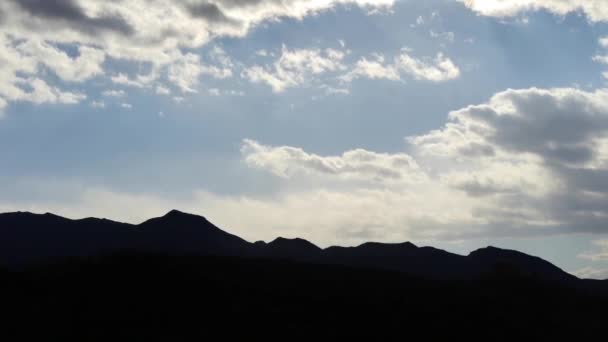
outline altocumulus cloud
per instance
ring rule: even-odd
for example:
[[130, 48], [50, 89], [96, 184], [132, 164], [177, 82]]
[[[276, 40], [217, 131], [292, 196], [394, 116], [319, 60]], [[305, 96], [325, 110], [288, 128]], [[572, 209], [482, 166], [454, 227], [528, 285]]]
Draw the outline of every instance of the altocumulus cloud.
[[243, 71], [243, 76], [253, 82], [258, 83], [264, 83], [270, 86], [274, 92], [281, 92], [288, 88], [300, 85], [311, 81], [312, 76], [346, 69], [346, 67], [342, 62], [345, 56], [345, 52], [329, 48], [322, 51], [319, 49], [295, 49], [291, 50], [283, 45], [280, 57], [270, 66], [265, 67], [257, 65], [251, 66]]
[[[248, 1], [216, 0], [187, 0], [181, 1], [155, 0], [108, 1], [100, 0], [8, 0], [0, 2], [0, 60], [3, 66], [0, 72], [0, 106], [12, 101], [26, 101], [38, 103], [76, 103], [85, 99], [87, 95], [58, 88], [47, 83], [42, 76], [45, 69], [50, 70], [62, 79], [71, 83], [78, 83], [106, 73], [104, 63], [107, 58], [139, 63], [149, 66], [146, 74], [124, 75], [114, 75], [111, 80], [123, 85], [143, 87], [158, 87], [161, 79], [165, 79], [183, 92], [193, 92], [199, 75], [223, 78], [231, 75], [224, 64], [216, 65], [204, 65], [198, 57], [187, 50], [199, 48], [217, 37], [243, 37], [259, 23], [280, 18], [301, 18], [341, 5], [353, 5], [371, 9], [387, 8], [393, 5], [394, 0], [325, 0], [319, 1], [297, 0], [252, 0]], [[72, 56], [60, 47], [67, 45], [77, 46], [78, 55]]]
[[399, 80], [401, 79], [401, 74], [405, 74], [416, 80], [421, 80], [433, 82], [442, 82], [455, 79], [459, 77], [461, 72], [451, 59], [439, 53], [433, 58], [426, 58], [420, 59], [412, 56], [408, 50], [404, 48], [399, 55], [395, 57], [393, 63], [386, 63], [385, 58], [382, 54], [374, 54], [371, 59], [363, 58], [357, 61], [354, 68], [348, 73], [342, 76], [342, 80], [349, 82], [354, 79], [361, 78]]

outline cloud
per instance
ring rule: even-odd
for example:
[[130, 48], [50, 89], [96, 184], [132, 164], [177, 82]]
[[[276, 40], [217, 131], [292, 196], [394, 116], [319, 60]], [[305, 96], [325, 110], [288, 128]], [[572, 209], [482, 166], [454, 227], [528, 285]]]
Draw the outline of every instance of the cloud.
[[[594, 61], [600, 63], [604, 65], [608, 65], [608, 55], [596, 55], [592, 57], [593, 62]], [[598, 40], [598, 42], [601, 48], [606, 49], [608, 48], [608, 37], [603, 37]], [[608, 72], [603, 72], [602, 74], [604, 78], [608, 78]]]
[[255, 83], [264, 83], [270, 86], [274, 92], [282, 92], [288, 88], [300, 85], [310, 81], [311, 76], [342, 70], [346, 68], [342, 62], [345, 56], [344, 52], [333, 49], [297, 49], [289, 50], [284, 44], [281, 51], [281, 55], [271, 66], [263, 66], [255, 65], [245, 69], [243, 72], [244, 77]]
[[67, 53], [47, 43], [33, 40], [29, 40], [20, 44], [16, 48], [24, 55], [31, 56], [40, 64], [44, 65], [50, 69], [63, 80], [74, 82], [81, 82], [103, 73], [102, 65], [105, 59], [104, 52], [98, 49], [82, 46], [78, 48], [79, 55], [74, 58], [70, 57]]
[[583, 1], [577, 0], [458, 0], [471, 9], [482, 15], [498, 17], [511, 17], [524, 12], [543, 10], [551, 12], [560, 15], [565, 15], [574, 12], [583, 12], [593, 22], [600, 22], [608, 20], [608, 3], [603, 0], [587, 0]]
[[[46, 65], [56, 72], [61, 77], [69, 80], [78, 81], [96, 74], [95, 63], [90, 64], [88, 58], [92, 55], [99, 57], [96, 53], [88, 50], [81, 50], [81, 56], [75, 60], [60, 54], [49, 46], [38, 46], [39, 50], [32, 42], [20, 42], [0, 32], [0, 74], [0, 98], [2, 103], [13, 101], [31, 102], [36, 104], [49, 103], [73, 104], [81, 101], [87, 97], [83, 94], [65, 90], [50, 85], [44, 80], [35, 76], [40, 72], [41, 65]], [[72, 73], [64, 68], [68, 63], [76, 66]], [[88, 57], [82, 57], [88, 53]]]
[[156, 87], [156, 94], [163, 95], [170, 95], [171, 93], [170, 89], [167, 88], [163, 86], [160, 85]]
[[133, 87], [139, 88], [143, 88], [150, 87], [157, 77], [158, 77], [157, 72], [153, 71], [146, 75], [139, 74], [132, 78], [127, 75], [123, 73], [119, 73], [111, 77], [111, 81], [116, 84]]
[[415, 162], [413, 158], [406, 154], [393, 154], [377, 153], [359, 149], [348, 151], [339, 156], [323, 156], [307, 153], [301, 149], [287, 146], [275, 147], [265, 146], [255, 141], [245, 139], [241, 149], [245, 162], [251, 167], [265, 169], [280, 177], [291, 178], [299, 173], [316, 174], [338, 178], [366, 180], [376, 182], [401, 182], [412, 183], [426, 180], [426, 175]]
[[199, 82], [200, 75], [208, 75], [215, 78], [222, 79], [228, 78], [232, 76], [232, 72], [230, 68], [205, 65], [201, 64], [200, 56], [192, 53], [188, 53], [180, 56], [168, 67], [168, 79], [185, 93], [197, 93], [196, 87]]
[[4, 99], [0, 98], [0, 120], [4, 115], [4, 109], [6, 108], [7, 104], [7, 103]]
[[580, 254], [579, 257], [585, 259], [593, 261], [608, 261], [608, 239], [601, 239], [603, 240], [598, 240], [593, 243], [600, 250], [592, 251], [588, 251]]
[[92, 34], [98, 33], [105, 30], [114, 31], [127, 35], [133, 34], [134, 29], [124, 18], [117, 14], [113, 15], [109, 14], [101, 14], [94, 17], [90, 16], [86, 13], [85, 8], [81, 7], [77, 0], [8, 0], [14, 3], [32, 17], [36, 19], [44, 19], [78, 28], [80, 30]]
[[86, 95], [79, 93], [69, 92], [61, 90], [55, 87], [50, 86], [43, 80], [35, 78], [29, 78], [25, 79], [20, 79], [16, 82], [30, 89], [29, 91], [22, 91], [20, 88], [16, 96], [7, 98], [13, 100], [31, 102], [37, 104], [47, 103], [54, 104], [76, 104], [87, 98]]
[[102, 95], [108, 97], [122, 97], [126, 95], [125, 91], [123, 90], [106, 90], [102, 92]]
[[448, 58], [439, 52], [436, 57], [419, 59], [411, 56], [407, 49], [402, 49], [401, 53], [395, 57], [392, 63], [386, 63], [383, 55], [374, 53], [372, 61], [364, 57], [357, 61], [353, 69], [345, 75], [341, 77], [342, 80], [348, 82], [358, 78], [401, 80], [401, 74], [405, 74], [416, 80], [421, 80], [433, 82], [442, 82], [452, 80], [458, 78], [461, 73], [459, 68]]
[[[440, 129], [406, 139], [408, 153], [379, 153], [357, 148], [336, 156], [323, 156], [290, 146], [267, 146], [251, 140], [244, 141], [242, 151], [245, 164], [253, 168], [265, 170], [283, 180], [286, 193], [324, 191], [340, 197], [344, 201], [362, 200], [359, 196], [369, 196], [365, 200], [371, 210], [386, 213], [386, 219], [378, 219], [388, 234], [403, 230], [410, 237], [454, 240], [493, 236], [509, 237], [588, 232], [601, 234], [608, 232], [608, 157], [608, 91], [587, 92], [576, 89], [541, 89], [531, 88], [498, 92], [488, 102], [463, 108], [450, 113], [448, 122]], [[395, 218], [389, 211], [390, 207], [381, 201], [389, 201], [397, 207], [409, 209]]]
[[460, 71], [449, 58], [445, 57], [441, 52], [434, 59], [422, 60], [411, 57], [408, 53], [404, 52], [397, 58], [395, 65], [398, 69], [418, 80], [423, 80], [435, 82], [441, 82], [454, 79], [460, 77]]
[[[496, 94], [488, 103], [467, 107], [449, 114], [450, 121], [442, 129], [407, 139], [416, 149], [417, 155], [433, 159], [438, 163], [450, 161], [457, 162], [461, 170], [442, 175], [447, 180], [452, 179], [451, 184], [470, 193], [483, 193], [495, 196], [493, 209], [488, 202], [484, 211], [479, 213], [484, 216], [495, 215], [500, 212], [499, 208], [508, 206], [512, 210], [532, 211], [534, 224], [553, 228], [558, 231], [606, 232], [608, 213], [608, 188], [602, 185], [608, 180], [608, 91], [585, 92], [577, 89], [531, 89], [509, 90]], [[456, 175], [461, 182], [452, 181]]]
[[90, 105], [92, 106], [90, 107], [97, 108], [105, 108], [105, 102], [101, 101], [92, 101]]
[[[2, 68], [0, 72], [0, 96], [3, 102], [28, 101], [35, 96], [27, 96], [23, 88], [33, 87], [24, 81], [37, 79], [49, 82], [43, 75], [43, 66], [51, 70], [64, 80], [74, 82], [81, 82], [108, 72], [103, 68], [105, 59], [148, 66], [153, 72], [145, 75], [134, 75], [119, 74], [112, 77], [112, 81], [119, 84], [144, 88], [152, 87], [153, 83], [165, 79], [173, 83], [183, 92], [194, 92], [200, 75], [222, 78], [228, 77], [233, 73], [226, 57], [215, 59], [219, 65], [204, 63], [191, 56], [193, 49], [198, 49], [218, 37], [244, 37], [251, 29], [264, 22], [285, 18], [301, 19], [342, 5], [352, 5], [370, 9], [391, 7], [395, 0], [329, 0], [319, 1], [297, 0], [293, 1], [271, 0], [239, 1], [199, 0], [172, 1], [168, 0], [140, 0], [120, 1], [86, 0], [7, 0], [0, 2], [0, 44]], [[49, 84], [49, 88], [56, 89], [56, 102], [61, 102], [61, 93], [74, 93]], [[78, 57], [72, 57], [70, 52], [74, 47], [79, 51]]]
[[[37, 203], [70, 212], [71, 208], [102, 215], [117, 214], [116, 218], [134, 217], [120, 206], [141, 208], [142, 215], [150, 212], [146, 207], [167, 209], [177, 207], [208, 215], [248, 237], [302, 236], [324, 245], [335, 243], [355, 244], [366, 240], [395, 241], [458, 241], [483, 238], [544, 236], [553, 234], [608, 233], [608, 90], [588, 92], [577, 89], [529, 89], [500, 91], [484, 103], [464, 107], [449, 113], [448, 120], [440, 129], [407, 138], [402, 152], [386, 153], [355, 148], [333, 155], [324, 155], [293, 146], [271, 146], [252, 140], [242, 141], [241, 154], [243, 165], [250, 170], [252, 177], [269, 177], [274, 184], [264, 194], [234, 195], [218, 195], [194, 188], [188, 200], [171, 200], [152, 195], [127, 194], [111, 189], [96, 192], [78, 191], [74, 203]], [[580, 256], [593, 260], [605, 259], [603, 247], [598, 251], [591, 251]]]
[[343, 80], [349, 82], [358, 78], [381, 79], [393, 80], [393, 81], [401, 79], [398, 69], [393, 65], [384, 65], [385, 60], [383, 55], [376, 54], [371, 61], [364, 57], [357, 61], [353, 69], [348, 73], [342, 77]]
[[508, 90], [494, 95], [489, 103], [469, 107], [450, 113], [450, 122], [442, 129], [409, 140], [421, 148], [435, 153], [463, 157], [468, 155], [481, 156], [480, 147], [494, 155], [498, 149], [507, 154], [520, 153], [541, 159], [548, 164], [566, 166], [585, 165], [596, 160], [599, 142], [608, 127], [608, 91], [600, 90], [592, 93], [574, 89], [556, 89], [548, 90], [532, 88], [521, 90]]
[[[186, 198], [171, 198], [159, 195], [131, 193], [89, 185], [85, 187], [72, 184], [56, 184], [47, 188], [51, 191], [57, 187], [65, 194], [67, 189], [69, 196], [60, 200], [55, 197], [17, 205], [14, 201], [0, 201], [0, 211], [25, 210], [44, 213], [49, 211], [72, 218], [96, 216], [137, 223], [154, 216], [159, 216], [174, 208], [203, 215], [228, 231], [251, 241], [262, 239], [269, 241], [279, 236], [305, 238], [326, 247], [333, 244], [354, 245], [370, 240], [389, 242], [422, 239], [422, 235], [411, 230], [409, 222], [416, 219], [421, 220], [428, 214], [429, 208], [445, 200], [439, 197], [435, 203], [420, 202], [417, 196], [369, 189], [360, 189], [348, 192], [313, 189], [276, 194], [270, 197], [220, 195], [196, 189]], [[453, 220], [461, 214], [457, 211], [448, 208], [435, 216], [436, 220]], [[135, 206], [139, 210], [131, 210]]]
[[584, 279], [591, 279], [604, 280], [608, 279], [608, 268], [585, 267], [585, 268], [580, 269], [573, 272], [571, 273], [578, 277]]
[[[553, 234], [608, 233], [608, 91], [587, 92], [577, 89], [529, 89], [500, 91], [484, 103], [468, 106], [449, 113], [448, 120], [440, 129], [407, 138], [403, 152], [384, 153], [355, 148], [336, 155], [323, 155], [292, 146], [269, 146], [253, 140], [243, 140], [241, 148], [242, 163], [256, 176], [270, 177], [274, 185], [265, 194], [233, 195], [218, 195], [194, 188], [187, 200], [162, 199], [153, 195], [126, 194], [110, 189], [77, 191], [73, 204], [41, 203], [65, 212], [117, 213], [116, 218], [133, 217], [133, 212], [125, 209], [137, 205], [143, 215], [150, 212], [148, 206], [158, 213], [173, 206], [208, 215], [245, 237], [303, 236], [323, 245], [335, 243], [356, 244], [366, 240], [393, 241], [409, 240], [435, 242], [486, 238], [545, 236]], [[582, 254], [585, 259], [605, 260], [605, 242], [597, 242], [600, 250]]]

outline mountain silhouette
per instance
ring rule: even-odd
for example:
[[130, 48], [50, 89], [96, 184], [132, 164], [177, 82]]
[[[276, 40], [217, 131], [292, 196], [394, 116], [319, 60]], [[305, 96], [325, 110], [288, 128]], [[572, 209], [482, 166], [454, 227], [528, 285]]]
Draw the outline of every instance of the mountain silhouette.
[[176, 210], [172, 210], [164, 216], [148, 220], [136, 226], [135, 229], [138, 233], [137, 240], [129, 242], [133, 249], [146, 251], [185, 254], [214, 255], [240, 255], [247, 252], [250, 244], [244, 240], [220, 229], [211, 223], [205, 217], [184, 213]]
[[138, 225], [133, 225], [102, 219], [90, 218], [79, 220], [73, 220], [50, 214], [14, 213], [0, 214], [0, 262], [9, 266], [25, 263], [40, 262], [69, 257], [92, 256], [120, 251], [156, 253], [176, 255], [223, 256], [278, 259], [323, 264], [396, 271], [418, 276], [442, 279], [467, 279], [498, 272], [559, 282], [573, 282], [577, 278], [544, 260], [518, 252], [491, 247], [476, 250], [466, 257], [431, 247], [419, 247], [409, 242], [392, 244], [370, 242], [354, 247], [330, 247], [323, 250], [310, 242], [300, 238], [288, 239], [280, 237], [268, 243], [262, 242], [250, 243], [215, 226], [204, 217], [173, 210], [163, 216], [150, 219]]
[[571, 282], [576, 280], [576, 277], [565, 272], [556, 266], [545, 260], [516, 251], [496, 248], [491, 246], [471, 252], [468, 257], [480, 271], [482, 273], [486, 273], [500, 272], [507, 275], [511, 275], [541, 278], [550, 281], [564, 281]]
[[431, 247], [419, 247], [409, 242], [391, 244], [370, 242], [353, 247], [331, 247], [323, 249], [304, 239], [278, 238], [272, 241], [250, 243], [215, 226], [203, 217], [175, 211], [136, 225], [95, 218], [72, 220], [51, 214], [14, 213], [0, 214], [0, 314], [3, 318], [0, 339], [7, 341], [180, 341], [230, 339], [294, 340], [313, 341], [322, 338], [380, 340], [446, 340], [451, 339], [511, 341], [516, 340], [592, 340], [605, 333], [605, 309], [608, 305], [608, 282], [577, 279], [543, 259], [515, 251], [489, 247], [479, 249], [467, 255], [459, 255]]

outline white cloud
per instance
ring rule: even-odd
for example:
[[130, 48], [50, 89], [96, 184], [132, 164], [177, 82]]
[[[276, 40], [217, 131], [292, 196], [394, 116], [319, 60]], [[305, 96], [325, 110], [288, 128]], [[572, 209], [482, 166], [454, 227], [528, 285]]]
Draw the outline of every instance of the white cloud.
[[371, 79], [378, 79], [399, 80], [400, 78], [399, 72], [394, 65], [384, 65], [384, 56], [377, 53], [372, 61], [365, 58], [365, 57], [357, 61], [355, 65], [351, 71], [342, 77], [343, 80], [349, 82], [355, 79], [364, 77]]
[[[433, 199], [433, 202], [421, 202], [415, 194], [402, 194], [384, 191], [360, 189], [348, 192], [313, 189], [279, 194], [271, 197], [235, 196], [223, 196], [195, 189], [188, 199], [175, 199], [148, 194], [136, 194], [96, 187], [77, 187], [67, 200], [40, 201], [15, 207], [13, 202], [0, 202], [0, 211], [27, 210], [37, 212], [52, 212], [74, 218], [95, 216], [135, 223], [139, 223], [148, 218], [163, 215], [172, 208], [203, 215], [219, 226], [250, 241], [262, 239], [269, 241], [279, 236], [305, 238], [324, 246], [333, 244], [353, 245], [370, 240], [391, 242], [423, 238], [416, 231], [412, 231], [410, 223], [423, 219], [431, 207], [444, 202], [443, 198]], [[457, 210], [447, 209], [440, 214], [433, 212], [437, 220], [453, 220], [461, 215]], [[74, 188], [64, 184], [62, 190]], [[139, 210], [129, 210], [135, 206]]]
[[328, 95], [337, 95], [335, 94], [342, 95], [346, 95], [350, 94], [350, 90], [346, 88], [340, 88], [334, 87], [324, 84], [320, 86], [320, 87], [325, 90], [325, 94]]
[[532, 11], [545, 10], [560, 15], [564, 15], [574, 12], [581, 12], [586, 14], [591, 21], [596, 22], [604, 21], [608, 20], [608, 3], [603, 0], [508, 0], [458, 0], [473, 10], [482, 15], [498, 17], [509, 17], [517, 15], [524, 12]]
[[299, 173], [310, 174], [316, 174], [339, 178], [377, 182], [397, 182], [414, 183], [423, 181], [427, 179], [426, 175], [408, 154], [389, 154], [377, 153], [359, 149], [348, 151], [339, 156], [321, 156], [308, 153], [300, 149], [287, 146], [276, 147], [266, 146], [252, 140], [244, 140], [241, 150], [245, 161], [250, 167], [265, 169], [280, 177], [291, 178]]
[[125, 91], [121, 90], [106, 90], [102, 92], [102, 95], [108, 97], [122, 97], [126, 95]]
[[600, 250], [598, 250], [585, 252], [579, 255], [580, 258], [587, 259], [593, 261], [608, 261], [608, 239], [595, 240], [593, 244]]
[[460, 70], [451, 60], [440, 53], [433, 59], [429, 59], [423, 60], [414, 58], [404, 51], [399, 56], [396, 61], [395, 66], [403, 72], [411, 76], [417, 80], [423, 80], [435, 82], [441, 82], [454, 79], [460, 77]]
[[105, 108], [105, 103], [102, 101], [92, 101], [91, 103], [91, 107], [96, 108]]
[[453, 43], [455, 39], [455, 35], [454, 32], [448, 31], [443, 32], [439, 32], [432, 30], [430, 30], [429, 33], [432, 38], [441, 39], [445, 40], [451, 43]]
[[608, 64], [608, 56], [598, 55], [597, 55], [592, 58], [593, 61], [603, 64]]
[[163, 95], [170, 95], [171, 93], [170, 89], [166, 87], [159, 85], [156, 88], [156, 94]]
[[121, 106], [122, 108], [129, 109], [129, 110], [132, 109], [132, 105], [128, 103], [122, 103]]
[[435, 58], [427, 58], [419, 59], [411, 56], [409, 51], [404, 48], [399, 55], [395, 57], [392, 63], [386, 63], [384, 55], [378, 54], [373, 55], [373, 60], [369, 60], [365, 57], [357, 61], [353, 69], [348, 73], [340, 78], [347, 82], [357, 78], [400, 80], [402, 73], [408, 75], [416, 80], [422, 80], [434, 82], [442, 82], [455, 79], [460, 76], [460, 69], [453, 63], [451, 59], [439, 52]]
[[150, 86], [155, 81], [158, 76], [157, 71], [153, 71], [146, 75], [139, 74], [132, 78], [127, 75], [123, 73], [119, 73], [111, 77], [111, 80], [113, 83], [125, 86], [129, 86], [139, 88], [145, 88]]
[[237, 96], [244, 96], [245, 94], [245, 92], [240, 90], [230, 90], [226, 92], [228, 95]]
[[200, 56], [192, 53], [187, 53], [187, 54], [176, 57], [173, 63], [168, 68], [168, 79], [185, 93], [197, 93], [196, 87], [199, 83], [200, 75], [208, 75], [212, 77], [220, 79], [227, 78], [232, 76], [232, 72], [229, 68], [204, 65], [201, 63]]
[[5, 100], [0, 97], [0, 119], [4, 117], [4, 110], [8, 104], [7, 103]]
[[18, 95], [18, 97], [13, 98], [13, 100], [24, 101], [40, 104], [44, 103], [57, 104], [76, 104], [87, 98], [86, 95], [79, 93], [69, 92], [61, 90], [55, 87], [50, 86], [43, 80], [35, 78], [29, 78], [27, 79], [21, 79], [17, 81], [18, 85], [20, 83], [24, 86], [31, 88], [31, 90], [27, 92], [23, 92]]
[[288, 88], [300, 85], [309, 81], [312, 76], [346, 69], [342, 62], [345, 56], [344, 52], [333, 49], [295, 49], [291, 50], [283, 45], [280, 57], [270, 66], [263, 66], [255, 65], [245, 69], [243, 72], [244, 77], [255, 83], [264, 83], [270, 86], [274, 92], [282, 92]]
[[269, 56], [269, 54], [266, 49], [262, 49], [258, 50], [254, 53], [258, 56], [265, 57]]
[[[606, 65], [608, 65], [608, 56], [606, 55], [597, 55], [592, 57], [592, 60], [599, 63]], [[598, 42], [601, 48], [607, 49], [608, 47], [608, 37], [601, 37]], [[604, 78], [608, 79], [608, 72], [603, 72], [602, 75]]]
[[168, 70], [168, 79], [184, 92], [196, 93], [197, 92], [194, 88], [199, 83], [199, 77], [202, 73], [202, 67], [200, 63], [200, 56], [191, 53], [187, 53], [189, 54], [183, 55], [170, 66]]
[[585, 268], [580, 269], [573, 272], [571, 273], [578, 277], [584, 279], [591, 279], [604, 280], [608, 279], [608, 268], [585, 267]]
[[66, 52], [55, 47], [43, 41], [29, 40], [17, 45], [16, 49], [24, 55], [29, 56], [50, 69], [58, 76], [65, 81], [80, 82], [84, 81], [94, 76], [103, 74], [102, 64], [105, 60], [105, 55], [103, 51], [98, 49], [85, 46], [78, 47], [79, 52], [79, 56], [74, 58], [70, 57]]
[[[60, 76], [76, 81], [91, 76], [93, 71], [84, 66], [88, 63], [81, 61], [75, 64], [82, 68], [80, 73], [71, 73], [63, 69], [62, 65], [65, 61], [56, 55], [43, 62], [41, 56], [30, 53], [27, 50], [33, 50], [28, 43], [21, 42], [0, 32], [0, 66], [0, 97], [2, 104], [11, 101], [21, 101], [39, 104], [46, 103], [57, 104], [55, 103], [70, 104], [78, 103], [87, 97], [83, 94], [64, 90], [50, 85], [44, 80], [35, 76], [39, 73], [41, 65], [51, 66]], [[53, 50], [47, 46], [44, 51], [48, 52]]]

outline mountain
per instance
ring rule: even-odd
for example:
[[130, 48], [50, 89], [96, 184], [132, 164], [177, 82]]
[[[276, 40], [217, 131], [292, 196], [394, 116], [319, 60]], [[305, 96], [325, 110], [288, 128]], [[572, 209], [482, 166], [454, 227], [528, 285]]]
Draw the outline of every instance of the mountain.
[[138, 240], [130, 242], [134, 250], [183, 254], [231, 255], [237, 256], [248, 252], [250, 244], [241, 238], [223, 231], [211, 223], [205, 217], [184, 213], [176, 210], [172, 210], [164, 216], [147, 220], [134, 228], [138, 233]]
[[20, 212], [0, 214], [0, 264], [6, 264], [10, 265], [30, 262], [49, 261], [55, 259], [69, 257], [89, 256], [108, 251], [126, 249], [130, 247], [130, 241], [135, 240], [136, 231], [132, 225], [110, 221], [104, 219], [88, 218], [80, 220], [71, 220], [48, 213], [42, 215]]
[[355, 247], [331, 247], [322, 249], [308, 241], [298, 238], [294, 239], [278, 238], [268, 243], [262, 242], [250, 243], [217, 227], [203, 217], [174, 210], [163, 216], [150, 219], [138, 225], [133, 225], [102, 219], [90, 218], [79, 220], [72, 220], [51, 214], [14, 213], [0, 214], [0, 264], [12, 266], [28, 263], [42, 263], [69, 257], [92, 256], [117, 252], [142, 253], [156, 253], [174, 255], [224, 256], [275, 259], [392, 271], [435, 279], [469, 279], [497, 273], [541, 279], [545, 281], [570, 283], [578, 279], [544, 260], [518, 252], [491, 247], [480, 249], [465, 256], [455, 254], [431, 247], [419, 247], [409, 242], [392, 244], [368, 242]]
[[313, 341], [319, 338], [381, 340], [445, 340], [452, 339], [505, 341], [524, 340], [593, 340], [605, 334], [606, 308], [608, 304], [608, 281], [580, 280], [544, 260], [515, 251], [486, 247], [464, 256], [429, 247], [419, 247], [409, 242], [392, 244], [368, 242], [354, 247], [331, 247], [323, 249], [303, 239], [278, 238], [270, 242], [251, 243], [218, 228], [203, 217], [172, 210], [165, 215], [134, 225], [93, 218], [72, 220], [50, 214], [12, 213], [0, 214], [0, 263], [9, 267], [0, 267], [0, 315], [3, 319], [0, 341], [187, 341], [220, 338]]
[[473, 271], [466, 257], [430, 247], [419, 247], [409, 242], [393, 244], [375, 243], [368, 242], [356, 247], [330, 247], [324, 251], [331, 263], [346, 265], [383, 269], [436, 278], [457, 278], [470, 276]]
[[578, 279], [574, 276], [569, 274], [549, 262], [538, 257], [531, 256], [517, 251], [501, 249], [489, 246], [491, 247], [479, 249], [470, 253], [468, 256], [474, 266], [481, 274], [498, 273], [508, 276], [513, 276], [534, 277], [543, 279], [554, 282], [572, 282]]

